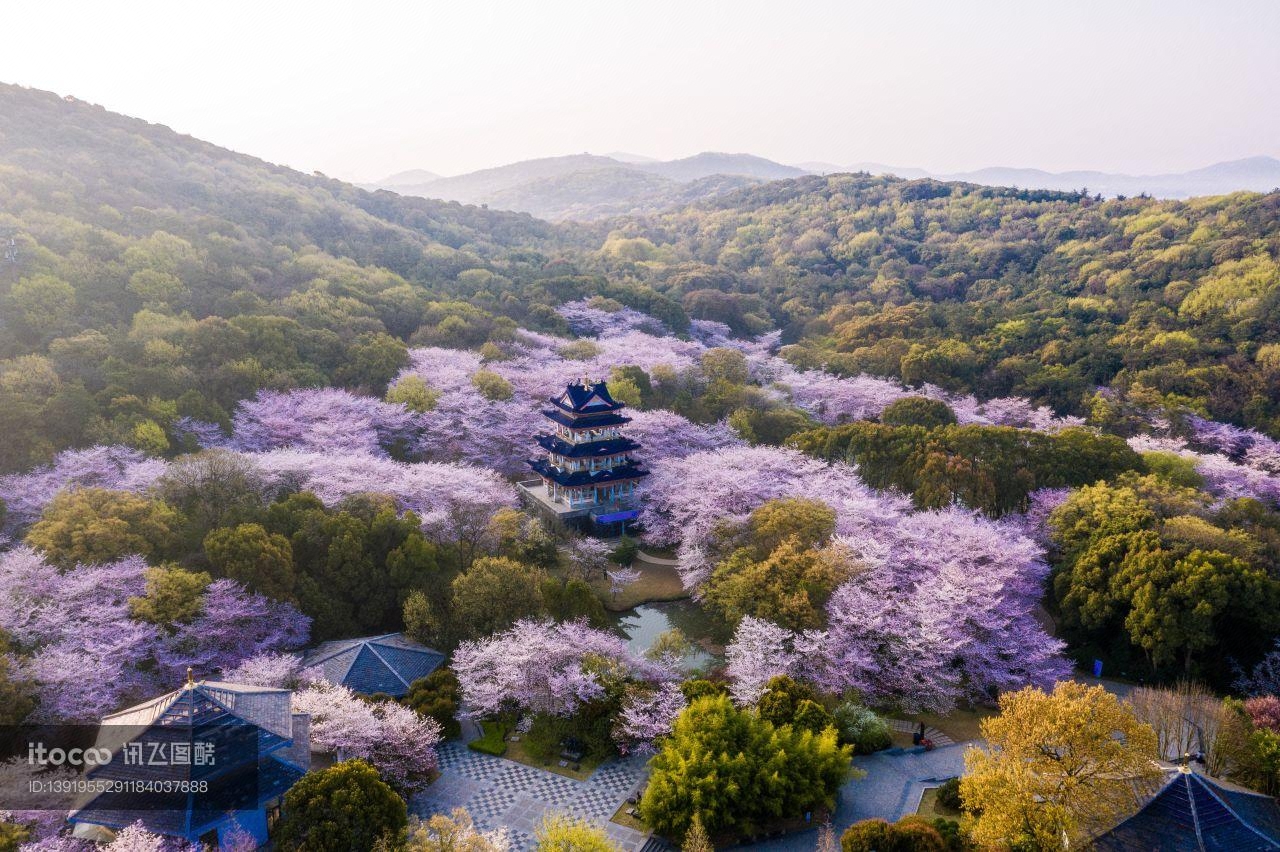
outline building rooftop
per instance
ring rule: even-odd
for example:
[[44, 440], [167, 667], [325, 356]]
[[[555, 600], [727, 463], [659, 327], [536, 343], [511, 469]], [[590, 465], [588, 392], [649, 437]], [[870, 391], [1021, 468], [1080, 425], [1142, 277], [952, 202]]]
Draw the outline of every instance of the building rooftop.
[[623, 408], [624, 404], [614, 400], [609, 393], [606, 382], [602, 381], [593, 383], [585, 378], [579, 381], [568, 384], [564, 393], [548, 400], [565, 412], [577, 414], [595, 414], [611, 412]]
[[304, 667], [319, 667], [329, 682], [344, 685], [356, 692], [368, 695], [381, 693], [395, 697], [406, 695], [413, 681], [428, 675], [444, 663], [445, 657], [442, 653], [412, 640], [399, 633], [334, 641], [321, 644], [307, 654], [303, 662]]
[[151, 832], [188, 838], [221, 821], [232, 811], [251, 811], [287, 790], [309, 767], [309, 722], [305, 714], [292, 714], [290, 691], [214, 681], [189, 681], [182, 688], [103, 718], [94, 747], [110, 749], [112, 760], [89, 771], [90, 778], [163, 782], [198, 782], [204, 785], [203, 793], [120, 790], [91, 794], [80, 802], [68, 819], [78, 825], [119, 829], [140, 820]]
[[1280, 804], [1270, 797], [1249, 791], [1181, 769], [1173, 773], [1165, 785], [1136, 813], [1097, 839], [1092, 848], [1101, 852], [1246, 852], [1277, 852], [1280, 848]]

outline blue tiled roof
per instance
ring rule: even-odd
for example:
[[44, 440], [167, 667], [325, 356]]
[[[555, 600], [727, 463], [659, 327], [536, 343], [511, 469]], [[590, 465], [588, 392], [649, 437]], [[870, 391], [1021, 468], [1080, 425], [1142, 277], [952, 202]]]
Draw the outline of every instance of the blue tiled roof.
[[320, 666], [329, 682], [342, 684], [357, 692], [368, 695], [382, 693], [398, 698], [406, 694], [412, 681], [431, 673], [445, 661], [444, 654], [408, 639], [399, 633], [323, 643], [304, 658], [304, 667]]
[[600, 414], [577, 415], [556, 409], [542, 411], [543, 415], [552, 421], [570, 428], [580, 429], [593, 428], [602, 428], [623, 425], [630, 422], [632, 418], [612, 412]]
[[1102, 852], [1146, 852], [1151, 849], [1166, 852], [1277, 852], [1280, 848], [1280, 803], [1263, 795], [1231, 789], [1195, 773], [1178, 772], [1140, 811], [1097, 839], [1093, 848]]
[[560, 397], [548, 400], [553, 404], [567, 412], [580, 413], [596, 413], [619, 410], [625, 405], [616, 401], [609, 394], [606, 382], [587, 384], [580, 382], [570, 383]]

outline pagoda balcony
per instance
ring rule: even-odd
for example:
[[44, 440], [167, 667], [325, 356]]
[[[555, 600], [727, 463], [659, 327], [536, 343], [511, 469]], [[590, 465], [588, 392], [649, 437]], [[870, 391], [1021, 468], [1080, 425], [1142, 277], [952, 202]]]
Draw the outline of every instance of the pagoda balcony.
[[541, 434], [535, 438], [537, 444], [551, 453], [568, 458], [587, 458], [617, 455], [638, 449], [642, 445], [629, 438], [619, 437], [580, 443], [570, 443], [555, 435]]
[[638, 479], [648, 476], [649, 472], [633, 462], [611, 468], [593, 471], [567, 471], [552, 465], [545, 458], [528, 461], [530, 467], [545, 479], [553, 482], [562, 487], [591, 486]]

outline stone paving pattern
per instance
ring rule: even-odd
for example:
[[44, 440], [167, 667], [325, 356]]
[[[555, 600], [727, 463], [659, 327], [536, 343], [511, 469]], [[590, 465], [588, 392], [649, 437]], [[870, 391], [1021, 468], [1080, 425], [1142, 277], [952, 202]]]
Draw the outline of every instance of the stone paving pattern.
[[459, 741], [450, 741], [439, 748], [441, 776], [412, 802], [412, 812], [423, 818], [465, 807], [480, 830], [507, 828], [514, 852], [533, 850], [535, 830], [545, 814], [559, 812], [579, 817], [603, 827], [608, 835], [624, 852], [638, 852], [648, 838], [647, 834], [609, 821], [626, 799], [641, 787], [646, 774], [645, 759], [634, 757], [610, 762], [598, 768], [585, 782], [501, 758], [472, 751]]

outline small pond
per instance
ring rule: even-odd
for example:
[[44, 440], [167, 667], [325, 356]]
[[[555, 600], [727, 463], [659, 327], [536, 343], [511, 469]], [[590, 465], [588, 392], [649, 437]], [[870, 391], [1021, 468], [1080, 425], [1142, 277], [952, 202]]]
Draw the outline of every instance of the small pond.
[[689, 600], [642, 604], [631, 610], [613, 615], [615, 626], [625, 636], [632, 651], [642, 655], [662, 633], [679, 628], [694, 646], [693, 651], [685, 658], [686, 669], [703, 669], [721, 663], [721, 656], [707, 649], [722, 647], [726, 637], [720, 635], [716, 621], [710, 617], [695, 603]]

